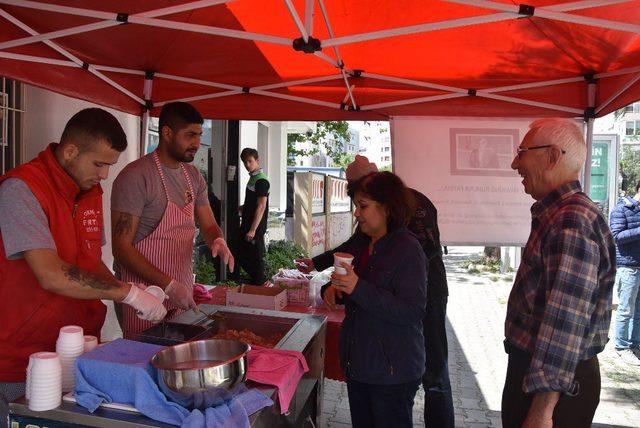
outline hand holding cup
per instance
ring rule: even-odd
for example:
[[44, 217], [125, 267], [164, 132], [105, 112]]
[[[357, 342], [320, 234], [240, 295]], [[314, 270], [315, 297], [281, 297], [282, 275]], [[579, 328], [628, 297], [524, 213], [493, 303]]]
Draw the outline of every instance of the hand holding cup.
[[341, 262], [339, 267], [343, 269], [347, 273], [343, 275], [338, 272], [337, 267], [331, 277], [331, 283], [333, 287], [335, 287], [337, 293], [345, 293], [349, 295], [353, 293], [359, 278], [355, 273], [351, 264], [345, 262]]

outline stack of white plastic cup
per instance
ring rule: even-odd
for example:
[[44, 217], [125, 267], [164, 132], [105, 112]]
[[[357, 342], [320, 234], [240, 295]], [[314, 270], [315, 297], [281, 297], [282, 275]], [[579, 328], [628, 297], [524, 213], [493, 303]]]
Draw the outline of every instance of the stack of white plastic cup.
[[84, 337], [84, 341], [83, 352], [85, 353], [90, 351], [94, 349], [98, 346], [98, 340], [96, 336], [86, 335]]
[[75, 375], [76, 377], [75, 364], [76, 360], [84, 351], [84, 345], [85, 343], [82, 326], [71, 326], [62, 327], [56, 344], [56, 351], [59, 356], [62, 367], [62, 391], [67, 392], [73, 390], [75, 386]]
[[57, 353], [49, 352], [38, 352], [30, 356], [27, 370], [26, 393], [29, 408], [34, 411], [43, 411], [52, 409], [60, 406], [62, 397], [62, 370], [61, 361]]

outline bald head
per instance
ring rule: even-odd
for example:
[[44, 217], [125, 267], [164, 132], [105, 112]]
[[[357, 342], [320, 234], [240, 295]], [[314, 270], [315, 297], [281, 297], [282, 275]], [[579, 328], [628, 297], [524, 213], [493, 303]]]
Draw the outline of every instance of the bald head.
[[586, 160], [586, 145], [582, 130], [577, 126], [575, 122], [567, 119], [553, 118], [535, 120], [530, 126], [530, 130], [528, 134], [532, 139], [534, 145], [556, 145], [566, 152], [561, 158], [558, 165], [572, 174], [579, 174]]

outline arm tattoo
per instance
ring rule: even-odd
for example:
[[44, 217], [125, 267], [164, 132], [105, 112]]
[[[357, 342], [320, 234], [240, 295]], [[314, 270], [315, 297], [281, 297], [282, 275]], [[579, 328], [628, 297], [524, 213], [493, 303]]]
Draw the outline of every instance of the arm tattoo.
[[116, 236], [120, 236], [130, 232], [132, 225], [132, 215], [125, 213], [121, 213], [115, 226], [114, 231]]
[[69, 265], [67, 266], [63, 266], [63, 270], [66, 278], [69, 280], [80, 284], [81, 286], [88, 287], [95, 289], [106, 290], [117, 288], [117, 285], [108, 282], [94, 275], [88, 273], [82, 270], [76, 266]]

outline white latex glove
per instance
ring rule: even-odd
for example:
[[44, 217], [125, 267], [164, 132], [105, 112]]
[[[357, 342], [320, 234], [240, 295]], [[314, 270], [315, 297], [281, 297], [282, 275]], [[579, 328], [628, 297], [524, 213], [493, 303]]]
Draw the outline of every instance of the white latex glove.
[[170, 302], [182, 309], [188, 310], [196, 306], [195, 302], [193, 298], [193, 284], [186, 285], [173, 279], [165, 289], [165, 293], [169, 298]]
[[212, 257], [220, 257], [223, 261], [225, 265], [228, 265], [230, 272], [234, 272], [234, 258], [231, 252], [228, 247], [226, 241], [220, 237], [216, 238], [211, 246]]
[[139, 318], [156, 323], [164, 319], [166, 315], [166, 310], [161, 300], [140, 288], [134, 284], [131, 283], [131, 289], [127, 296], [122, 302], [129, 305], [135, 309]]

